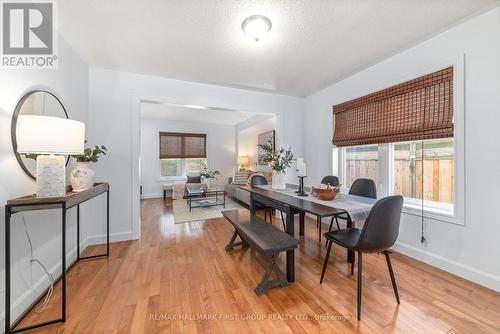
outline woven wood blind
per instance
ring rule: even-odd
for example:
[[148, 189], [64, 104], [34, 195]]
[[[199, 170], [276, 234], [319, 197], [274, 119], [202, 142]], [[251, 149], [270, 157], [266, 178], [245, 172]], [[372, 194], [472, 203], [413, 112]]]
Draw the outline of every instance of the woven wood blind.
[[160, 147], [160, 159], [173, 158], [206, 158], [206, 134], [183, 133], [161, 132], [159, 133]]
[[397, 85], [341, 104], [333, 106], [335, 128], [332, 143], [338, 146], [348, 146], [429, 139], [453, 137], [453, 68], [450, 67]]

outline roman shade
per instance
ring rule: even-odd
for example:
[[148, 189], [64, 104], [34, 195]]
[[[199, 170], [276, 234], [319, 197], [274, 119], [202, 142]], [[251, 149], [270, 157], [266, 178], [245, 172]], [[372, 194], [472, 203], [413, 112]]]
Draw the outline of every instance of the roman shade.
[[185, 133], [159, 132], [160, 150], [160, 159], [175, 158], [206, 158], [206, 134]]
[[405, 141], [453, 137], [453, 68], [450, 67], [350, 101], [333, 106], [334, 120], [334, 132], [332, 143], [339, 147]]

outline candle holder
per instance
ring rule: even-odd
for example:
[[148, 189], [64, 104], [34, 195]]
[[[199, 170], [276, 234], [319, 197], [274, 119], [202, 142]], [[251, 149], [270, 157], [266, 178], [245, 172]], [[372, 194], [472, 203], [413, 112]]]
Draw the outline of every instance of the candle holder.
[[308, 194], [304, 192], [304, 178], [307, 176], [299, 176], [299, 189], [296, 193], [300, 196], [304, 197], [308, 196]]

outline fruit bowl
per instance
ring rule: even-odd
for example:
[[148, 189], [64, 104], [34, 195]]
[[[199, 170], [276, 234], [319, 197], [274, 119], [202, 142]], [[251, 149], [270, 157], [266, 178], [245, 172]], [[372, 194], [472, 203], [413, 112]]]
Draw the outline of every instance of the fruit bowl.
[[312, 186], [312, 192], [318, 199], [327, 201], [334, 200], [336, 196], [339, 191], [339, 189], [335, 187], [326, 188], [316, 187]]

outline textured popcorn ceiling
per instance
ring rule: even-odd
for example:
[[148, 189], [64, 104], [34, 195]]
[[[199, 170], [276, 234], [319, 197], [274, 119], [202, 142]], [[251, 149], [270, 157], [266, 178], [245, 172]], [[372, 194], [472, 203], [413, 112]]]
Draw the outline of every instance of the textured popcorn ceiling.
[[[456, 24], [497, 4], [496, 0], [288, 0], [277, 1], [202, 0], [59, 0], [59, 26], [64, 37], [91, 66], [160, 76], [177, 79], [270, 90], [292, 95], [305, 96]], [[241, 31], [241, 23], [248, 15], [263, 14], [272, 19], [273, 27], [271, 33], [258, 43], [249, 40]]]

